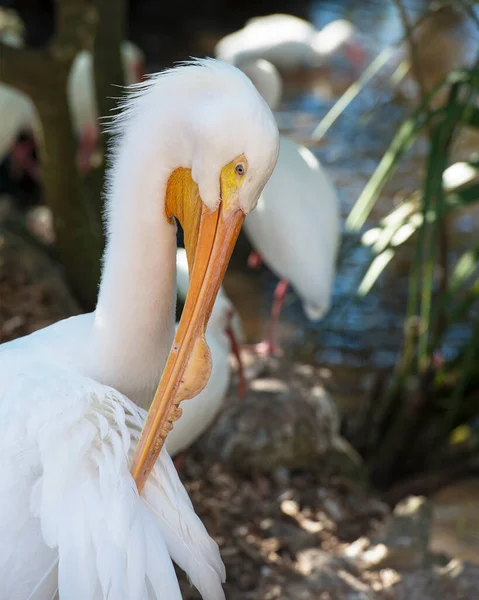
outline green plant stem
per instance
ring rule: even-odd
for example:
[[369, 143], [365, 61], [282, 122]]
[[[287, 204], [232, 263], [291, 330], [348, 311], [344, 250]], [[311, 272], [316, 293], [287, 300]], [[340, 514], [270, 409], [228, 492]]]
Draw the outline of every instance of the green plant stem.
[[[433, 212], [437, 214], [437, 207], [441, 205], [441, 199], [443, 191], [442, 176], [446, 167], [447, 153], [447, 146], [446, 139], [449, 135], [448, 120], [435, 126], [431, 134], [430, 147], [423, 198], [423, 224], [420, 230], [417, 244], [419, 249], [418, 259], [420, 263], [416, 267], [416, 272], [420, 272], [422, 264], [423, 277], [420, 296], [420, 327], [418, 349], [418, 363], [419, 371], [425, 371], [428, 366], [428, 339], [430, 327], [432, 297], [437, 237], [437, 218], [435, 223], [428, 218], [429, 208], [433, 204]], [[417, 279], [411, 293], [418, 294], [418, 283]]]
[[343, 94], [321, 120], [313, 132], [311, 136], [312, 141], [319, 142], [326, 134], [339, 117], [349, 105], [390, 59], [394, 55], [395, 50], [392, 46], [382, 51], [365, 70], [361, 75], [359, 79], [349, 86]]
[[352, 232], [359, 231], [364, 224], [386, 182], [393, 173], [402, 157], [412, 145], [419, 133], [425, 125], [422, 113], [418, 112], [404, 122], [395, 136], [388, 150], [384, 155], [375, 171], [357, 200], [346, 221], [346, 230]]
[[439, 446], [444, 446], [445, 441], [447, 441], [451, 432], [457, 424], [457, 419], [460, 411], [461, 401], [463, 399], [469, 383], [476, 371], [476, 363], [478, 354], [479, 342], [479, 318], [475, 318], [471, 339], [464, 352], [462, 358], [459, 379], [454, 388], [449, 400], [447, 409], [441, 422], [437, 427], [435, 433], [435, 438], [432, 443]]
[[[421, 427], [425, 411], [430, 403], [429, 385], [424, 384], [429, 367], [429, 332], [431, 328], [433, 283], [438, 232], [446, 211], [442, 181], [452, 138], [456, 128], [461, 122], [465, 105], [457, 103], [463, 83], [457, 81], [452, 87], [447, 107], [433, 121], [427, 167], [427, 172], [422, 200], [422, 224], [419, 230], [414, 259], [411, 271], [410, 293], [408, 302], [407, 327], [402, 355], [385, 399], [381, 404], [373, 441], [375, 452], [373, 464], [373, 476], [377, 482], [387, 483], [396, 465], [407, 460], [410, 453], [411, 441]], [[415, 393], [405, 392], [405, 383], [412, 378], [417, 381], [417, 389]], [[419, 300], [420, 312], [419, 331], [416, 331], [413, 319], [417, 311]], [[416, 346], [419, 364], [415, 366]], [[417, 372], [418, 367], [422, 377], [418, 377]], [[420, 272], [424, 277], [420, 284]]]

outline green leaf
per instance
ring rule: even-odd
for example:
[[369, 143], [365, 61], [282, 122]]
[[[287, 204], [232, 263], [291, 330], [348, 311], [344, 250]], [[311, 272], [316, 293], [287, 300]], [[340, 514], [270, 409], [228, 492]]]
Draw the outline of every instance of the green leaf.
[[477, 270], [479, 257], [479, 245], [474, 248], [465, 252], [460, 258], [457, 263], [450, 279], [449, 292], [451, 295], [457, 292]]
[[394, 252], [392, 249], [388, 249], [377, 256], [370, 265], [358, 289], [358, 295], [362, 297], [368, 294], [379, 277], [394, 256]]

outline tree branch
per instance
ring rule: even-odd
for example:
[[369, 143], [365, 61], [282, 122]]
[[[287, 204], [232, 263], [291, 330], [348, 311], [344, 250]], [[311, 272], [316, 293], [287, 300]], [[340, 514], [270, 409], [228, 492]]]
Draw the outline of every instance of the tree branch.
[[[100, 118], [111, 116], [113, 110], [117, 105], [116, 96], [120, 95], [121, 89], [115, 86], [121, 86], [125, 85], [121, 49], [121, 45], [125, 38], [126, 6], [126, 0], [116, 0], [115, 11], [111, 11], [111, 0], [94, 0], [99, 19], [94, 43], [93, 62], [93, 68], [95, 96]], [[109, 134], [101, 127], [100, 145], [102, 154], [102, 160], [100, 166], [91, 173], [88, 182], [93, 191], [94, 206], [101, 221], [103, 202], [101, 193], [106, 162], [105, 158], [109, 140]]]
[[57, 29], [49, 45], [44, 50], [34, 50], [23, 47], [13, 47], [0, 41], [0, 80], [28, 94], [36, 99], [39, 94], [43, 95], [58, 80], [59, 70], [67, 78], [72, 62], [79, 51], [84, 48], [92, 48], [98, 16], [94, 6], [87, 0], [56, 0], [56, 13]]
[[7, 84], [21, 90], [29, 95], [33, 95], [37, 88], [46, 86], [51, 70], [51, 61], [46, 51], [37, 51], [26, 48], [16, 48], [0, 42], [0, 79]]
[[394, 0], [394, 2], [401, 18], [405, 32], [405, 36], [408, 44], [408, 48], [412, 72], [419, 86], [421, 94], [421, 101], [426, 97], [427, 91], [425, 84], [418, 51], [414, 37], [414, 31], [417, 27], [411, 23], [409, 16], [403, 4], [402, 0]]
[[55, 33], [50, 44], [51, 55], [58, 61], [65, 62], [70, 64], [81, 49], [92, 49], [96, 29], [98, 22], [98, 13], [93, 3], [89, 0], [55, 0], [56, 10], [56, 22]]
[[99, 21], [96, 33], [94, 47], [94, 76], [99, 115], [103, 117], [110, 116], [112, 111], [117, 105], [117, 99], [112, 97], [119, 95], [119, 90], [112, 86], [125, 86], [124, 73], [121, 54], [121, 45], [125, 38], [126, 4], [126, 0], [117, 0], [115, 4], [115, 11], [111, 10], [111, 0], [95, 0], [95, 4], [99, 17]]

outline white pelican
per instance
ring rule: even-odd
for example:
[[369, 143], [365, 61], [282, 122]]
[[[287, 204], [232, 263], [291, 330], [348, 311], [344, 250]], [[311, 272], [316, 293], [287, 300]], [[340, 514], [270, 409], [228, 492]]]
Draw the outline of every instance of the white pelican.
[[[284, 135], [280, 135], [280, 149], [276, 168], [261, 194], [256, 210], [245, 219], [244, 230], [252, 246], [266, 264], [280, 279], [275, 294], [267, 339], [257, 347], [268, 356], [274, 349], [275, 327], [289, 282], [300, 297], [307, 317], [314, 321], [321, 319], [329, 310], [335, 274], [337, 254], [340, 242], [340, 209], [336, 191], [328, 175], [316, 157], [306, 148]], [[259, 91], [272, 89], [274, 80], [281, 77], [271, 64], [268, 69], [263, 65], [264, 61], [252, 61], [242, 66]], [[274, 96], [265, 96], [267, 101]]]
[[[0, 164], [12, 151], [15, 160], [15, 151], [17, 144], [20, 145], [19, 139], [20, 133], [25, 133], [34, 135], [38, 137], [40, 130], [40, 125], [38, 115], [34, 105], [28, 96], [12, 87], [0, 82]], [[20, 167], [26, 166], [20, 163]]]
[[260, 58], [266, 59], [283, 72], [293, 71], [303, 68], [315, 68], [320, 66], [332, 56], [340, 51], [344, 52], [347, 59], [357, 68], [363, 63], [364, 53], [357, 39], [357, 29], [347, 20], [338, 20], [330, 23], [319, 31], [310, 22], [288, 14], [274, 14], [266, 16], [251, 18], [243, 28], [221, 39], [216, 46], [215, 51], [217, 57], [239, 66], [244, 62]]
[[258, 202], [256, 210], [245, 219], [244, 230], [252, 245], [266, 264], [281, 280], [276, 290], [267, 342], [264, 348], [267, 355], [274, 350], [274, 330], [289, 281], [301, 300], [306, 315], [312, 322], [320, 319], [329, 311], [335, 274], [337, 254], [340, 240], [340, 219], [338, 198], [335, 189], [321, 164], [307, 148], [282, 135], [280, 139], [280, 150], [276, 167]]
[[[32, 167], [28, 154], [27, 144], [19, 139], [21, 133], [38, 137], [41, 130], [39, 119], [35, 106], [26, 94], [0, 81], [0, 162], [1, 164], [11, 152], [12, 158], [11, 169], [19, 172], [26, 171], [35, 179], [37, 179], [36, 169]], [[0, 9], [0, 40], [7, 45], [18, 48], [23, 46], [21, 23], [14, 12]]]
[[[221, 582], [225, 574], [218, 550], [196, 515], [166, 451], [159, 453], [172, 422], [182, 413], [177, 403], [200, 392], [209, 377], [210, 355], [203, 339], [206, 323], [245, 214], [252, 209], [277, 160], [278, 132], [271, 112], [248, 78], [234, 67], [214, 60], [202, 60], [169, 70], [138, 86], [112, 127], [117, 134], [107, 192], [107, 245], [97, 307], [93, 313], [73, 317], [0, 347], [0, 566], [1, 596], [11, 599], [88, 599], [141, 600], [146, 599], [181, 600], [181, 595], [170, 557], [184, 569], [205, 600], [224, 600]], [[173, 215], [182, 223], [191, 271], [190, 287], [180, 324], [165, 366], [174, 333], [176, 232]], [[146, 422], [143, 407], [147, 407], [160, 379]]]
[[[77, 166], [82, 175], [86, 175], [91, 168], [92, 157], [98, 142], [100, 134], [93, 67], [93, 54], [86, 49], [77, 54], [68, 77], [67, 88], [68, 98], [72, 116], [73, 127], [78, 139]], [[144, 55], [140, 48], [132, 42], [125, 40], [120, 44], [120, 50], [125, 82], [128, 85], [142, 81], [144, 74]]]
[[[69, 102], [71, 108], [73, 124], [75, 132], [80, 135], [86, 125], [97, 124], [98, 114], [96, 100], [93, 69], [93, 54], [87, 50], [82, 50], [75, 58], [68, 79], [67, 90]], [[141, 81], [144, 74], [144, 56], [142, 51], [133, 43], [127, 40], [120, 45], [122, 65], [126, 84], [131, 84]]]

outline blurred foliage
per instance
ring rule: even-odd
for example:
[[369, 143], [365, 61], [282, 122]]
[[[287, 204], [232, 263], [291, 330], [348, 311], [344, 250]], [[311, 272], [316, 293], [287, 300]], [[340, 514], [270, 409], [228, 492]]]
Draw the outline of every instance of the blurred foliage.
[[[452, 72], [436, 87], [423, 95], [418, 107], [402, 124], [348, 217], [346, 227], [349, 232], [363, 232], [362, 243], [371, 248], [371, 260], [358, 287], [359, 297], [367, 295], [407, 242], [414, 245], [414, 254], [409, 266], [409, 285], [402, 346], [394, 373], [377, 387], [353, 441], [370, 465], [372, 481], [383, 488], [414, 475], [470, 465], [477, 469], [479, 461], [479, 282], [479, 244], [473, 244], [457, 258], [451, 251], [450, 229], [457, 216], [479, 201], [479, 155], [471, 156], [468, 161], [452, 165], [454, 142], [466, 130], [479, 137], [479, 59], [472, 68]], [[401, 160], [417, 141], [425, 136], [429, 142], [422, 189], [413, 194], [371, 228], [363, 229], [384, 188], [396, 171]], [[467, 325], [471, 334], [451, 359], [443, 354], [447, 338], [458, 325]], [[442, 103], [437, 102], [446, 89], [448, 94]], [[451, 184], [455, 170], [459, 185]]]

